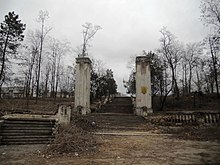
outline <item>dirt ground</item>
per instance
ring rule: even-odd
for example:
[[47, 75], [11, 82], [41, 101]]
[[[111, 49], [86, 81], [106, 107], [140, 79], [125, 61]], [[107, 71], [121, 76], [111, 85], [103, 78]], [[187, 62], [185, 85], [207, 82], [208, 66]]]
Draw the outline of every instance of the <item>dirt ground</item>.
[[77, 153], [51, 156], [49, 155], [46, 156], [42, 153], [46, 145], [22, 145], [0, 146], [0, 165], [38, 165], [67, 165], [71, 164], [82, 165], [82, 164], [89, 165], [114, 165], [118, 164], [133, 165], [143, 165], [179, 164], [220, 164], [220, 145], [219, 141], [208, 141], [188, 140], [180, 139], [169, 134], [154, 133], [153, 131], [142, 132], [132, 131], [114, 131], [112, 132], [106, 131], [99, 132], [95, 135], [98, 139], [100, 144], [97, 148], [97, 152], [90, 153], [88, 152], [83, 154]]
[[[7, 145], [9, 146], [0, 145], [0, 165], [118, 165], [122, 164], [129, 165], [158, 165], [165, 164], [173, 165], [180, 164], [207, 165], [220, 164], [220, 126], [218, 125], [213, 126], [205, 125], [200, 126], [198, 125], [178, 126], [172, 125], [168, 126], [150, 122], [146, 120], [140, 119], [136, 116], [128, 115], [103, 115], [93, 114], [90, 116], [91, 122], [95, 122], [99, 128], [94, 130], [92, 130], [98, 143], [93, 147], [96, 149], [91, 152], [86, 150], [82, 153], [75, 152], [75, 153], [56, 155], [45, 155], [44, 152], [47, 145]], [[54, 112], [44, 108], [39, 111], [33, 111], [39, 113], [43, 113], [43, 111], [47, 111]], [[8, 110], [15, 111], [14, 107], [8, 106]], [[3, 102], [2, 104], [6, 107], [11, 104]], [[55, 108], [57, 105], [51, 102], [51, 103]], [[6, 111], [1, 111], [3, 116]]]

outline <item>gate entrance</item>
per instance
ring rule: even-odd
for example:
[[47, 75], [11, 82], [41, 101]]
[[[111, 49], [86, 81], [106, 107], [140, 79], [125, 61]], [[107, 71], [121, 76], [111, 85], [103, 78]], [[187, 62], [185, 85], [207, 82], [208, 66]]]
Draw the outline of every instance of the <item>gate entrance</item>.
[[[134, 113], [139, 116], [145, 116], [149, 113], [153, 112], [152, 108], [151, 89], [151, 80], [150, 63], [149, 58], [146, 56], [139, 56], [137, 57], [136, 58], [136, 96], [135, 109]], [[75, 108], [78, 112], [80, 109], [82, 115], [84, 115], [91, 112], [90, 107], [90, 80], [91, 74], [90, 76], [91, 66], [91, 60], [87, 57], [79, 57], [81, 58], [76, 58], [76, 74], [75, 95]]]

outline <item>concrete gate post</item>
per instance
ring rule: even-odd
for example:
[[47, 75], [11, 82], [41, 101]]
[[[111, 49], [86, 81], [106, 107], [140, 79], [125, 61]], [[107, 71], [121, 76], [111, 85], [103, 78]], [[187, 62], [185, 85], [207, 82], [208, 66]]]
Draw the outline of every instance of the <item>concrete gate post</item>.
[[140, 56], [136, 57], [136, 105], [135, 114], [141, 116], [145, 116], [149, 113], [153, 113], [152, 105], [151, 86], [151, 78], [150, 63], [149, 58], [146, 56]]
[[90, 107], [90, 90], [91, 66], [91, 60], [87, 57], [78, 57], [80, 58], [76, 58], [76, 73], [75, 92], [75, 108], [80, 114], [84, 115], [91, 112]]

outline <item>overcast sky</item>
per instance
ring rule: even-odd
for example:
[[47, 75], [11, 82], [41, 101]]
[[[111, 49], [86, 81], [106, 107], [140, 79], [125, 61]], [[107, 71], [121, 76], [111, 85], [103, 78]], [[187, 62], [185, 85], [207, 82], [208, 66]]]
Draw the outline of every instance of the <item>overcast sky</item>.
[[[125, 93], [125, 90], [122, 83], [123, 79], [127, 80], [129, 76], [130, 70], [126, 68], [130, 56], [141, 53], [144, 50], [148, 51], [157, 49], [159, 47], [160, 29], [164, 26], [174, 34], [177, 38], [179, 40], [185, 43], [199, 41], [203, 39], [206, 34], [207, 29], [205, 28], [200, 20], [200, 0], [0, 0], [0, 21], [2, 22], [6, 14], [10, 11], [15, 11], [15, 13], [19, 15], [22, 22], [26, 24], [28, 30], [33, 30], [37, 28], [36, 19], [40, 10], [48, 10], [50, 18], [46, 24], [54, 29], [49, 34], [61, 40], [66, 39], [71, 42], [71, 45], [73, 49], [82, 43], [82, 25], [86, 22], [90, 22], [94, 24], [100, 25], [103, 29], [98, 32], [92, 42], [92, 46], [89, 50], [89, 54], [95, 58], [103, 61], [107, 68], [111, 68], [114, 72], [114, 76], [117, 82], [119, 91]], [[73, 60], [76, 56], [74, 53], [69, 61]]]

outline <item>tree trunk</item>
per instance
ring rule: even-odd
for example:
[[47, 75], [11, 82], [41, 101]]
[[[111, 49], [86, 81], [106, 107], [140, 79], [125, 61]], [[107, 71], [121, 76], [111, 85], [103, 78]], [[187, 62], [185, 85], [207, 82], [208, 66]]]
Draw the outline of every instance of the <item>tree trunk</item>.
[[175, 71], [173, 66], [171, 63], [172, 80], [172, 84], [174, 85], [174, 96], [175, 94], [178, 99], [179, 97], [179, 91], [177, 83], [175, 76]]
[[5, 43], [3, 51], [2, 60], [2, 64], [0, 74], [0, 81], [3, 81], [3, 77], [5, 65], [6, 57], [6, 51], [8, 43], [9, 35], [9, 31], [7, 34]]
[[191, 93], [191, 89], [192, 75], [192, 66], [190, 64], [189, 68], [190, 68], [189, 72], [189, 76], [188, 89], [188, 93], [190, 94]]
[[[173, 87], [171, 87], [167, 93], [165, 95], [162, 100], [161, 104], [160, 111], [163, 111], [165, 102], [166, 102], [166, 99], [169, 93], [172, 91]], [[172, 86], [173, 86], [173, 85], [172, 84]]]
[[39, 58], [38, 65], [38, 70], [37, 81], [36, 96], [36, 103], [37, 103], [39, 95], [39, 88], [40, 78], [41, 64], [42, 54], [43, 46], [43, 42], [44, 28], [44, 21], [42, 21], [41, 33], [40, 48]]
[[210, 40], [210, 37], [209, 40], [210, 44], [209, 42], [210, 46], [210, 49], [212, 58], [214, 73], [214, 78], [216, 86], [217, 96], [219, 99], [219, 95], [218, 80], [218, 72], [216, 66], [216, 62], [217, 64], [216, 58], [217, 58], [214, 51], [213, 50], [212, 44]]

